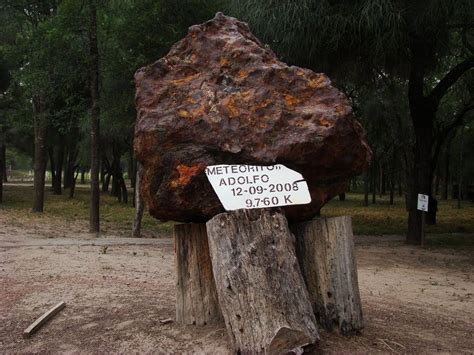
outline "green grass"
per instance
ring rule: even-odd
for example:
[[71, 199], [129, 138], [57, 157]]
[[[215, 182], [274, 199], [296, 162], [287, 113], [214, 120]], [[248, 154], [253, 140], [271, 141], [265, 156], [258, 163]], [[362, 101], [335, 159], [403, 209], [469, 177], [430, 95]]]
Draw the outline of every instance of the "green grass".
[[[470, 234], [443, 234], [439, 235], [430, 235], [427, 241], [427, 246], [431, 248], [443, 248], [456, 249], [465, 251], [470, 250], [474, 251], [474, 235]], [[474, 259], [470, 261], [474, 263]]]
[[[83, 186], [79, 185], [76, 189], [75, 197], [71, 200], [68, 196], [68, 191], [63, 192], [63, 195], [53, 195], [49, 186], [46, 189], [44, 211], [41, 215], [47, 218], [58, 219], [67, 222], [87, 222], [89, 217], [89, 191], [88, 186]], [[134, 215], [134, 209], [130, 201], [126, 204], [118, 202], [116, 197], [112, 197], [107, 192], [101, 195], [101, 204], [100, 208], [101, 222], [105, 230], [109, 230], [123, 234], [130, 234]], [[0, 210], [12, 210], [12, 212], [18, 212], [24, 217], [37, 218], [38, 214], [31, 213], [33, 193], [33, 187], [26, 185], [8, 185], [4, 187], [4, 203], [0, 205]], [[153, 218], [145, 211], [142, 223], [142, 230], [146, 230], [150, 231], [154, 234], [169, 234], [172, 230], [173, 222], [163, 223]], [[129, 199], [131, 199], [132, 190], [130, 188], [129, 195]]]
[[[407, 226], [407, 215], [404, 198], [399, 197], [395, 198], [394, 205], [390, 205], [388, 196], [381, 198], [377, 197], [377, 204], [371, 204], [367, 207], [363, 206], [363, 194], [358, 194], [348, 193], [345, 201], [339, 201], [336, 197], [321, 209], [321, 216], [333, 216], [350, 215], [353, 219], [354, 234], [365, 235], [405, 234]], [[438, 205], [437, 224], [433, 226], [427, 226], [426, 232], [431, 234], [454, 233], [474, 233], [474, 204], [463, 200], [462, 209], [457, 209], [457, 200], [438, 201]]]
[[[321, 216], [333, 216], [350, 215], [353, 219], [354, 234], [364, 235], [405, 234], [407, 214], [403, 198], [396, 197], [394, 205], [390, 205], [387, 197], [381, 198], [377, 197], [377, 203], [363, 207], [363, 194], [348, 193], [345, 201], [340, 201], [336, 198], [321, 209]], [[89, 192], [87, 186], [77, 186], [75, 199], [68, 199], [67, 192], [61, 196], [53, 195], [48, 185], [46, 192], [44, 217], [69, 222], [79, 221], [87, 223], [89, 216]], [[457, 209], [457, 200], [439, 201], [438, 208], [437, 225], [427, 227], [427, 233], [434, 235], [448, 233], [474, 233], [474, 204], [464, 201], [461, 209]], [[126, 235], [130, 233], [134, 214], [134, 209], [131, 203], [127, 204], [119, 203], [117, 199], [107, 194], [101, 194], [101, 220], [105, 230], [122, 233]], [[32, 186], [20, 185], [6, 185], [4, 189], [4, 203], [0, 206], [0, 210], [12, 210], [23, 217], [40, 218], [31, 213], [33, 190]], [[143, 229], [157, 235], [171, 233], [173, 222], [161, 223], [144, 212]], [[433, 243], [450, 243], [451, 240], [446, 241], [440, 240]]]

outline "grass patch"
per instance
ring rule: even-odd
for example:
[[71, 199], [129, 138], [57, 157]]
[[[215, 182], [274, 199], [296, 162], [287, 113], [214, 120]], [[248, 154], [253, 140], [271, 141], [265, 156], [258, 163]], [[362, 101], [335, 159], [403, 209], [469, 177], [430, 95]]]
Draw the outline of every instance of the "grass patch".
[[[90, 198], [88, 186], [77, 185], [75, 196], [72, 200], [68, 196], [68, 191], [64, 192], [63, 195], [53, 195], [49, 187], [46, 188], [45, 195], [45, 202], [43, 214], [35, 214], [31, 213], [33, 194], [33, 187], [28, 185], [8, 185], [4, 187], [4, 203], [0, 205], [0, 210], [12, 210], [20, 213], [22, 217], [35, 219], [43, 216], [47, 218], [60, 219], [66, 222], [88, 222], [89, 218], [89, 204]], [[130, 234], [133, 222], [134, 214], [134, 209], [131, 203], [126, 204], [118, 202], [116, 197], [112, 197], [107, 193], [101, 194], [100, 207], [101, 223], [103, 231], [112, 231], [122, 234]], [[151, 232], [153, 234], [169, 234], [172, 230], [173, 222], [168, 222], [164, 223], [157, 220], [145, 212], [142, 222], [142, 230]]]
[[[367, 207], [363, 206], [363, 194], [347, 193], [345, 202], [334, 199], [324, 206], [321, 211], [321, 216], [335, 216], [350, 215], [353, 219], [354, 234], [365, 235], [405, 234], [407, 226], [407, 218], [408, 214], [405, 208], [405, 199], [399, 197], [395, 198], [394, 204], [390, 206], [388, 196], [380, 198], [377, 195], [377, 204], [371, 204]], [[457, 209], [457, 200], [449, 200], [447, 201], [438, 201], [437, 225], [431, 226], [427, 226], [426, 232], [430, 234], [455, 233], [474, 233], [474, 204], [466, 201], [463, 202], [461, 209]]]
[[427, 246], [434, 248], [444, 248], [457, 249], [468, 250], [466, 249], [474, 250], [474, 234], [445, 234], [443, 235], [430, 235], [427, 241]]
[[[403, 198], [397, 197], [393, 206], [389, 204], [388, 196], [381, 198], [377, 197], [377, 204], [371, 204], [367, 207], [363, 206], [363, 194], [347, 193], [345, 201], [339, 201], [336, 197], [321, 209], [321, 216], [333, 216], [350, 215], [353, 219], [354, 234], [364, 235], [405, 234], [407, 223], [407, 214]], [[0, 211], [9, 209], [17, 211], [23, 218], [41, 218], [41, 216], [71, 222], [80, 221], [87, 223], [89, 216], [89, 186], [77, 186], [76, 195], [74, 199], [69, 199], [67, 193], [63, 195], [53, 195], [49, 187], [46, 188], [45, 206], [43, 215], [34, 214], [30, 213], [32, 204], [33, 192], [33, 187], [26, 185], [5, 185], [4, 190], [4, 204], [0, 205]], [[437, 225], [427, 227], [427, 233], [434, 235], [448, 233], [474, 233], [474, 204], [464, 201], [462, 209], [457, 209], [457, 200], [448, 201], [439, 201], [438, 208]], [[116, 198], [106, 194], [101, 194], [101, 218], [103, 229], [122, 233], [126, 235], [130, 233], [134, 215], [134, 209], [131, 203], [127, 204], [119, 203]], [[172, 230], [173, 222], [163, 223], [155, 219], [145, 212], [143, 220], [143, 231], [149, 231], [153, 234], [169, 234]], [[433, 240], [433, 243], [457, 243], [460, 241], [448, 239]], [[10, 223], [16, 223], [13, 219]]]

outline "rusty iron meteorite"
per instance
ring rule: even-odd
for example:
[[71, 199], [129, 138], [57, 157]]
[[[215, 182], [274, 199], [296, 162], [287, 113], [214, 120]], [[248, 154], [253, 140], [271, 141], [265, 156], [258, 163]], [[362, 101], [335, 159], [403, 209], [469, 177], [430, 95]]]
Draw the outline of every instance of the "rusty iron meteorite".
[[218, 13], [214, 19], [203, 24], [190, 27], [188, 35], [174, 45], [168, 54], [154, 63], [138, 70], [135, 76], [137, 113], [134, 147], [138, 161], [143, 165], [143, 175], [140, 186], [144, 201], [151, 214], [159, 219], [186, 222], [204, 222], [224, 210], [203, 171], [206, 166], [216, 164], [239, 164], [268, 165], [278, 163], [302, 173], [308, 184], [312, 198], [311, 204], [287, 207], [283, 210], [291, 221], [311, 219], [329, 199], [345, 190], [350, 177], [360, 174], [368, 167], [371, 156], [363, 128], [354, 118], [346, 96], [333, 87], [326, 75], [283, 63], [250, 32], [247, 24]]

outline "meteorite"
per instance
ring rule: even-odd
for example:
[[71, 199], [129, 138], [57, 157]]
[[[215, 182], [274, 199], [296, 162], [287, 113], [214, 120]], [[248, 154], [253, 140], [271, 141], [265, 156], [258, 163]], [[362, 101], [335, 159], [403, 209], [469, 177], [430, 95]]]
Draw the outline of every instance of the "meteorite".
[[363, 128], [354, 117], [351, 107], [345, 95], [332, 86], [328, 76], [307, 69], [285, 64], [252, 34], [247, 24], [219, 13], [212, 20], [189, 28], [188, 34], [173, 46], [167, 55], [154, 63], [138, 70], [135, 75], [137, 116], [134, 143], [135, 155], [144, 168], [139, 190], [150, 213], [158, 219], [185, 222], [204, 222], [224, 210], [206, 177], [204, 171], [207, 166], [221, 164], [238, 164], [261, 165], [282, 164], [301, 173], [308, 183], [312, 199], [309, 205], [290, 206], [283, 208], [288, 218], [293, 221], [312, 219], [329, 199], [346, 190], [350, 178], [363, 172], [369, 165], [371, 154]]

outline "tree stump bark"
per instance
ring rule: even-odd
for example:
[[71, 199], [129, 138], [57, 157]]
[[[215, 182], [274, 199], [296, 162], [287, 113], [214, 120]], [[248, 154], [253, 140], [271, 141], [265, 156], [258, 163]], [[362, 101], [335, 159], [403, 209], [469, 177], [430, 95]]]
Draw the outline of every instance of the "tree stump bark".
[[233, 212], [219, 214], [207, 222], [207, 226], [211, 259], [218, 292], [219, 300], [229, 336], [235, 351], [246, 354], [266, 353], [270, 354], [283, 353], [313, 343], [319, 339], [314, 315], [312, 311], [308, 293], [297, 261], [294, 246], [294, 238], [289, 229], [286, 218], [282, 214], [263, 210], [238, 210]]
[[178, 323], [191, 325], [201, 325], [222, 323], [222, 317], [218, 301], [209, 251], [206, 228], [206, 224], [180, 224], [174, 226], [175, 248], [175, 258], [177, 279], [176, 304], [176, 320]]
[[316, 317], [320, 325], [330, 331], [336, 328], [343, 334], [358, 333], [363, 327], [363, 321], [357, 274], [357, 270], [354, 253], [354, 246], [351, 216], [329, 218], [319, 218], [307, 222], [296, 224], [292, 227], [297, 239], [297, 254]]

